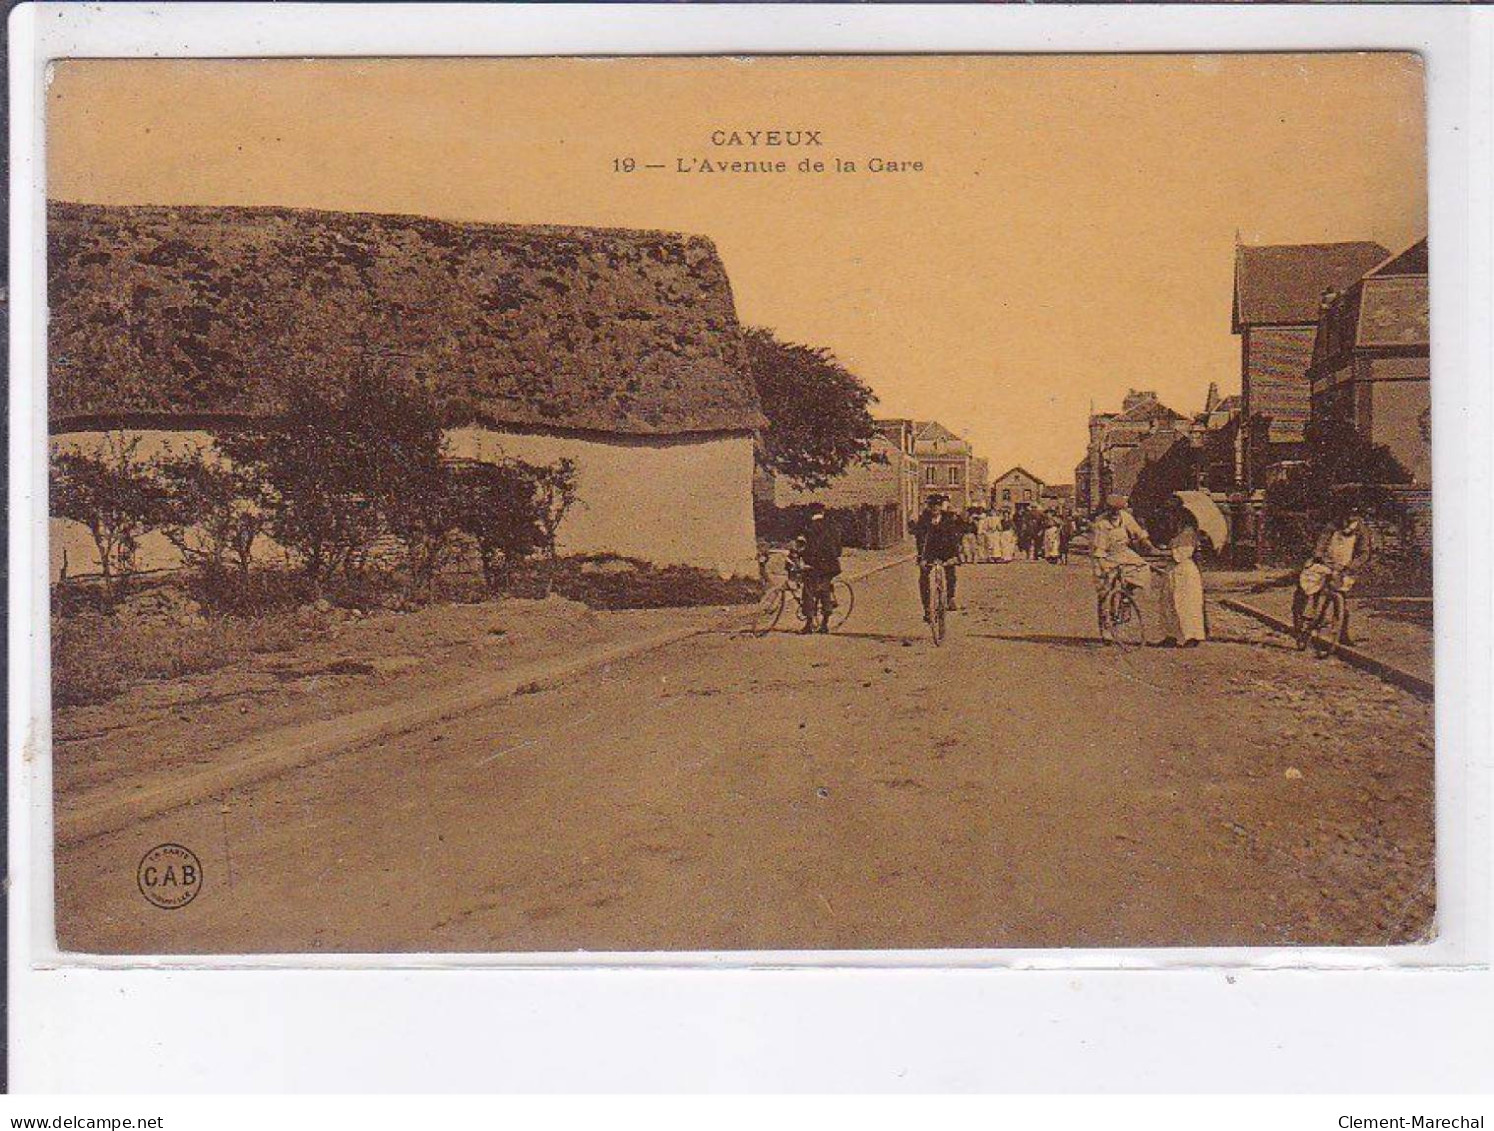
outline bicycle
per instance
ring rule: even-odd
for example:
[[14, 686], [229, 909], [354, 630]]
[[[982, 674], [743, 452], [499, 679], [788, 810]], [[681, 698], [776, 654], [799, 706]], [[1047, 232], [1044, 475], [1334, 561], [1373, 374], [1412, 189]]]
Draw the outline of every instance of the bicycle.
[[[766, 588], [754, 614], [751, 632], [756, 636], [765, 636], [777, 626], [791, 601], [802, 619], [804, 612], [804, 597], [801, 571], [791, 562], [787, 562], [783, 580], [775, 583], [770, 579], [768, 567], [771, 557], [776, 554], [787, 556], [787, 550], [762, 553], [758, 559], [760, 576]], [[835, 604], [829, 623], [832, 632], [842, 626], [849, 617], [854, 606], [855, 596], [852, 586], [838, 576], [831, 585]]]
[[929, 570], [929, 594], [928, 621], [934, 646], [941, 646], [947, 634], [947, 615], [949, 600], [948, 595], [945, 562], [934, 562]]
[[1146, 638], [1143, 616], [1129, 585], [1125, 583], [1122, 568], [1111, 567], [1103, 570], [1101, 575], [1103, 583], [1097, 605], [1100, 639], [1104, 642], [1116, 644], [1122, 652], [1145, 646]]
[[1347, 621], [1347, 609], [1345, 588], [1339, 574], [1335, 572], [1324, 579], [1322, 588], [1316, 593], [1308, 596], [1299, 622], [1296, 627], [1299, 648], [1310, 647], [1319, 658], [1330, 658], [1343, 643]]

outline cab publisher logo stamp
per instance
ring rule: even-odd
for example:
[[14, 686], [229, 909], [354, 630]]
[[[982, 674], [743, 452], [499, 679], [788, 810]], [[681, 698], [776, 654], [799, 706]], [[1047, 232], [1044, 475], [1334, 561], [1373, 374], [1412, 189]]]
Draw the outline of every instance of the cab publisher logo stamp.
[[144, 855], [137, 869], [137, 883], [146, 900], [156, 907], [169, 910], [184, 907], [196, 897], [202, 886], [203, 874], [200, 862], [192, 851], [178, 844], [168, 843], [157, 846]]

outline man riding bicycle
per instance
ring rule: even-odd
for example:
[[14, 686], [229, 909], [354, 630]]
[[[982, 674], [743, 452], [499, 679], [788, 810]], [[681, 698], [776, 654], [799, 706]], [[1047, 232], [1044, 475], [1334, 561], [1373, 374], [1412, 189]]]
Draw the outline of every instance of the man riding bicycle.
[[924, 622], [930, 622], [930, 573], [936, 567], [944, 569], [948, 602], [946, 608], [951, 611], [956, 609], [955, 599], [957, 575], [956, 571], [964, 529], [959, 517], [953, 513], [945, 496], [935, 494], [927, 499], [922, 513], [913, 525], [919, 565], [919, 587]]
[[1121, 582], [1134, 592], [1148, 590], [1150, 582], [1150, 567], [1140, 551], [1154, 555], [1158, 553], [1146, 530], [1129, 510], [1126, 496], [1114, 493], [1106, 496], [1104, 509], [1095, 517], [1091, 525], [1092, 554], [1097, 588], [1097, 599], [1102, 607], [1111, 576], [1118, 574]]
[[828, 522], [823, 505], [816, 503], [811, 505], [810, 519], [804, 534], [797, 539], [790, 560], [791, 568], [797, 568], [802, 581], [802, 634], [814, 633], [817, 618], [819, 633], [828, 633], [831, 616], [836, 606], [833, 587], [834, 579], [841, 571], [841, 542], [833, 525]]
[[[1303, 628], [1309, 617], [1316, 614], [1324, 587], [1330, 585], [1345, 596], [1353, 586], [1357, 574], [1367, 566], [1372, 552], [1372, 539], [1360, 509], [1350, 503], [1338, 509], [1337, 518], [1322, 529], [1315, 545], [1312, 557], [1300, 572], [1292, 606], [1293, 623], [1299, 650], [1308, 647]], [[1350, 645], [1348, 605], [1345, 600], [1340, 640], [1343, 644]]]

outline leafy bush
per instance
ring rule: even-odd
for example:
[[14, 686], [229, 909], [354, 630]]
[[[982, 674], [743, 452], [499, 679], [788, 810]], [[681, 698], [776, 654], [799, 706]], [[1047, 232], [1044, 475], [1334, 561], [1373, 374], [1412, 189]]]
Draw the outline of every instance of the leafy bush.
[[316, 599], [316, 592], [303, 574], [281, 569], [253, 569], [243, 572], [236, 569], [205, 568], [197, 571], [187, 582], [187, 592], [207, 613], [241, 617], [252, 617], [279, 610], [291, 609]]
[[253, 546], [268, 522], [266, 491], [258, 479], [246, 470], [195, 448], [186, 454], [165, 456], [153, 466], [164, 498], [163, 532], [182, 555], [183, 562], [207, 574], [220, 575], [232, 564], [243, 578], [248, 575], [253, 559]]
[[265, 487], [270, 535], [296, 555], [308, 579], [318, 586], [335, 572], [351, 579], [364, 570], [371, 548], [385, 529], [386, 510], [399, 504], [403, 492], [425, 492], [425, 483], [399, 483], [399, 472], [419, 474], [440, 461], [439, 428], [432, 433], [421, 397], [415, 391], [363, 370], [354, 375], [345, 390], [327, 394], [309, 382], [292, 385], [286, 414], [266, 425], [220, 434], [216, 443], [232, 463]]
[[141, 438], [126, 439], [122, 433], [108, 433], [100, 454], [72, 451], [54, 452], [51, 459], [51, 515], [81, 523], [90, 533], [99, 558], [105, 598], [111, 604], [116, 601], [135, 572], [139, 539], [167, 521], [166, 497], [151, 462], [137, 457]]
[[514, 565], [542, 551], [553, 558], [559, 526], [576, 499], [577, 477], [574, 461], [563, 459], [551, 465], [535, 465], [519, 460], [464, 464], [452, 470], [450, 487], [455, 524], [475, 542], [485, 581], [492, 592], [501, 592], [508, 586]]

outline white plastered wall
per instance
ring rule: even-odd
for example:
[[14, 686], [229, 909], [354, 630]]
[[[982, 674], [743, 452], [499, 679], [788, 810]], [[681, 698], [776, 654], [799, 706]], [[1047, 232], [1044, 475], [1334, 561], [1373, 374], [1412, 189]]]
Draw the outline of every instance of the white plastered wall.
[[[757, 569], [751, 491], [753, 455], [751, 435], [718, 435], [653, 443], [624, 442], [529, 433], [504, 433], [482, 428], [460, 428], [446, 433], [449, 456], [490, 461], [511, 457], [542, 465], [569, 457], [577, 464], [578, 500], [559, 528], [560, 553], [614, 553], [662, 565], [687, 564], [729, 575], [754, 575]], [[84, 432], [59, 434], [51, 440], [52, 449], [101, 452], [111, 436], [141, 440], [134, 453], [141, 459], [210, 446], [212, 436], [204, 431], [125, 430], [112, 433]], [[51, 520], [51, 577], [57, 579], [65, 558], [70, 576], [93, 574], [99, 570], [97, 554], [86, 530], [74, 521]], [[152, 534], [142, 539], [137, 561], [142, 570], [174, 568], [181, 563], [178, 553], [162, 535]], [[273, 554], [281, 552], [266, 541], [266, 549]]]

